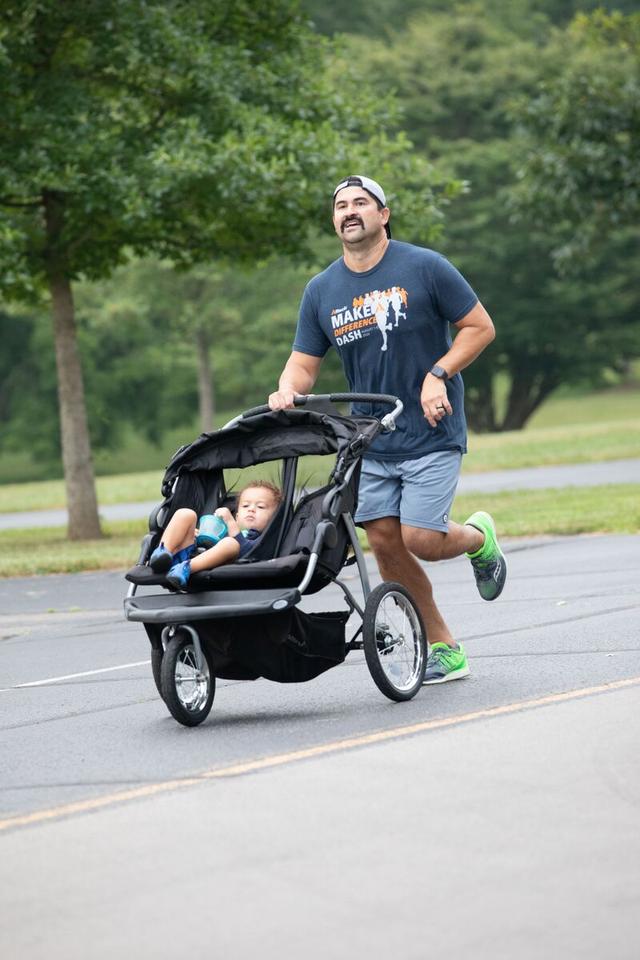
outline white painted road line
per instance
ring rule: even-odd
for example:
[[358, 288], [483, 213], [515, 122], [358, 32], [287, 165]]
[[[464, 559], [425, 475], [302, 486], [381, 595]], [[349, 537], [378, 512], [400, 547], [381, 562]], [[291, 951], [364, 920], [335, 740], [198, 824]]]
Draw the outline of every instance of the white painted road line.
[[8, 692], [13, 690], [25, 688], [42, 686], [68, 680], [132, 668], [149, 665], [151, 660], [147, 660], [108, 667], [40, 680], [17, 684], [7, 688], [1, 688], [0, 693]]

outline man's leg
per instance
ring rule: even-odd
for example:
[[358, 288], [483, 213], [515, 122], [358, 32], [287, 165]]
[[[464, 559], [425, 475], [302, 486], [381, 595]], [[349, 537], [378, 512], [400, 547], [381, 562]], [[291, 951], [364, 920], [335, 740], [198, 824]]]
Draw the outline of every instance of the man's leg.
[[507, 568], [506, 561], [497, 540], [494, 522], [489, 514], [478, 510], [463, 526], [450, 521], [449, 531], [441, 541], [436, 538], [441, 535], [434, 531], [405, 525], [401, 525], [402, 535], [407, 549], [422, 560], [435, 561], [455, 558], [463, 554], [471, 561], [478, 590], [483, 599], [490, 601], [496, 599], [502, 591], [506, 580]]
[[[434, 600], [431, 582], [421, 566], [406, 546], [399, 519], [395, 517], [387, 517], [364, 523], [370, 547], [374, 553], [382, 580], [402, 583], [414, 598], [422, 616], [430, 644], [439, 642], [454, 646], [455, 642]], [[418, 531], [430, 535], [437, 541], [446, 538], [445, 534], [434, 531]]]
[[498, 542], [494, 523], [490, 515], [482, 511], [472, 514], [463, 525], [449, 521], [449, 515], [458, 479], [461, 456], [454, 451], [440, 451], [416, 460], [403, 462], [401, 466], [403, 479], [400, 515], [402, 535], [407, 549], [421, 559], [431, 561], [453, 558], [465, 554], [471, 563], [479, 593], [485, 601], [495, 600], [501, 593], [506, 580], [507, 564]]
[[416, 556], [423, 560], [435, 562], [447, 559], [452, 559], [467, 553], [474, 553], [481, 549], [485, 540], [484, 534], [474, 527], [460, 524], [450, 521], [448, 533], [405, 525], [401, 526], [402, 536], [407, 549]]
[[[435, 602], [430, 580], [412, 553], [408, 550], [403, 537], [406, 528], [402, 528], [398, 519], [390, 517], [364, 523], [371, 548], [375, 554], [382, 580], [399, 582], [409, 591], [419, 608], [424, 623], [430, 650], [424, 680], [424, 684], [433, 684], [462, 678], [470, 674], [465, 649], [455, 641]], [[431, 545], [427, 549], [423, 540], [423, 552], [439, 558], [442, 553], [442, 539], [447, 537], [443, 532], [422, 530], [422, 534], [430, 534]]]
[[[401, 478], [400, 519], [400, 535], [405, 551], [411, 556], [433, 562], [466, 554], [475, 555], [484, 551], [485, 535], [482, 529], [450, 522], [449, 516], [458, 480], [461, 461], [461, 455], [454, 451], [441, 451], [418, 459], [399, 463], [398, 470]], [[427, 594], [420, 586], [419, 580], [415, 578], [412, 592], [423, 613], [430, 647], [424, 682], [428, 684], [440, 683], [465, 677], [470, 673], [465, 648], [456, 643], [436, 607], [430, 585]], [[420, 563], [413, 561], [422, 574]], [[444, 629], [438, 629], [439, 622]]]
[[382, 579], [395, 581], [404, 585], [416, 600], [421, 612], [430, 643], [443, 642], [452, 646], [455, 642], [434, 601], [431, 582], [416, 558], [433, 562], [457, 557], [465, 553], [474, 553], [484, 545], [485, 536], [477, 528], [450, 522], [448, 533], [403, 525], [394, 517], [388, 517], [362, 524], [366, 530], [369, 544], [376, 558]]
[[425, 679], [426, 683], [437, 683], [466, 676], [469, 670], [464, 648], [456, 643], [435, 602], [430, 581], [417, 559], [438, 560], [481, 548], [484, 541], [484, 534], [475, 528], [449, 523], [449, 513], [458, 478], [461, 456], [453, 451], [444, 451], [418, 460], [389, 463], [365, 460], [362, 471], [356, 520], [364, 526], [383, 580], [400, 582], [412, 595], [420, 611], [431, 648]]

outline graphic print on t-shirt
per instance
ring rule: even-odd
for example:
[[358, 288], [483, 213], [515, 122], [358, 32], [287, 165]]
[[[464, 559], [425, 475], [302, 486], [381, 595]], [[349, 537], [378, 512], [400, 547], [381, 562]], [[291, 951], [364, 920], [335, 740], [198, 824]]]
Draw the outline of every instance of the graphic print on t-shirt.
[[383, 291], [377, 289], [354, 298], [350, 308], [346, 306], [333, 309], [331, 316], [331, 321], [336, 347], [362, 339], [379, 331], [381, 338], [381, 351], [387, 351], [389, 333], [399, 326], [400, 319], [406, 317], [407, 301], [407, 291], [402, 287], [394, 286]]

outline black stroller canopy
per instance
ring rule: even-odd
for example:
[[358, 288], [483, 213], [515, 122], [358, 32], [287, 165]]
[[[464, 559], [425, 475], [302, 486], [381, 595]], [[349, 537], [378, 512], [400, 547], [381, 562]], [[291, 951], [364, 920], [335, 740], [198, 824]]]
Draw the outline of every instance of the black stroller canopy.
[[348, 417], [337, 414], [322, 413], [306, 409], [289, 409], [281, 411], [271, 411], [242, 419], [232, 426], [214, 432], [202, 434], [193, 442], [176, 453], [167, 467], [163, 482], [163, 492], [168, 489], [179, 474], [186, 471], [239, 468], [285, 458], [336, 453], [342, 454], [347, 461], [362, 454], [380, 431], [380, 421], [373, 417]]

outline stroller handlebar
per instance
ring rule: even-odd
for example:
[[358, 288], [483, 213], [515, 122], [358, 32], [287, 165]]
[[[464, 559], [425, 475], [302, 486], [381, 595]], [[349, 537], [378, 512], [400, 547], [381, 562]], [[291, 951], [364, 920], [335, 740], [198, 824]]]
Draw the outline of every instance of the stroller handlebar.
[[[391, 431], [395, 429], [395, 423], [403, 409], [403, 404], [400, 399], [392, 395], [361, 393], [346, 393], [296, 395], [294, 399], [294, 407], [304, 406], [310, 401], [333, 402], [367, 402], [388, 404], [394, 408], [380, 420], [385, 431]], [[242, 419], [246, 419], [250, 417], [269, 412], [271, 409], [267, 403], [245, 411], [226, 424], [225, 428], [232, 426]]]

